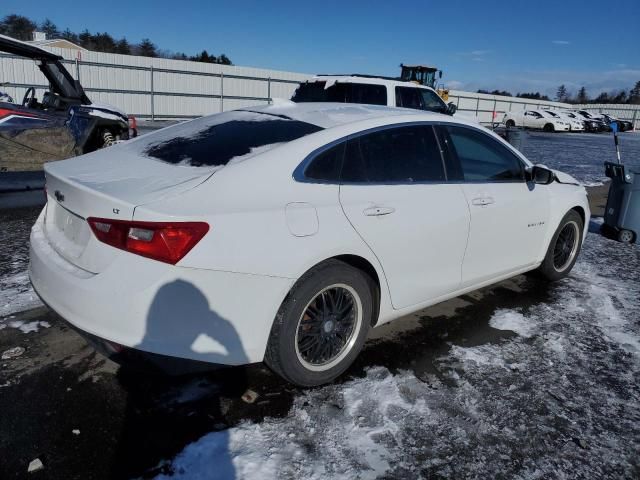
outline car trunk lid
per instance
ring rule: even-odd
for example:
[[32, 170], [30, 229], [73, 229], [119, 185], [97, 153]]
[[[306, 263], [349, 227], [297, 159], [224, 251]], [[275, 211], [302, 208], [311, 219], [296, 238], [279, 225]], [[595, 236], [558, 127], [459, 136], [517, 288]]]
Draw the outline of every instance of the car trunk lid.
[[156, 161], [118, 146], [60, 162], [50, 163], [45, 166], [46, 188], [48, 201], [45, 214], [45, 235], [56, 252], [76, 266], [94, 273], [102, 271], [121, 251], [100, 242], [95, 238], [86, 219], [92, 217], [122, 220], [133, 220], [135, 207], [178, 195], [200, 184], [209, 177], [214, 169], [177, 166]]

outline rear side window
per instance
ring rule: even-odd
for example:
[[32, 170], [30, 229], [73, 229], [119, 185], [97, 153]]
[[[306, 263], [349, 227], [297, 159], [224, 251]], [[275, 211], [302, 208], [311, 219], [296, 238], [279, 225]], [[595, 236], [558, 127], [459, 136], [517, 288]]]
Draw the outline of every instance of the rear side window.
[[361, 136], [347, 142], [342, 172], [342, 178], [344, 182], [367, 183], [409, 183], [431, 181], [437, 182], [445, 181], [445, 174], [439, 149], [431, 126], [406, 126], [386, 129]]
[[323, 129], [315, 125], [279, 116], [247, 111], [235, 111], [200, 119], [163, 130], [156, 135], [149, 135], [149, 140], [144, 147], [143, 154], [166, 163], [198, 167], [225, 165], [231, 161], [237, 161], [268, 150], [282, 143], [288, 142]]
[[385, 86], [381, 85], [341, 82], [337, 82], [326, 88], [327, 82], [322, 81], [318, 82], [306, 82], [301, 84], [295, 92], [291, 100], [298, 103], [317, 102], [328, 102], [351, 103], [382, 105], [387, 105], [387, 95]]
[[470, 128], [455, 126], [442, 126], [443, 135], [446, 139], [446, 144], [449, 151], [457, 160], [461, 167], [464, 180], [472, 182], [517, 182], [524, 181], [524, 171], [522, 163], [514, 154], [496, 140], [483, 133]]
[[306, 178], [320, 181], [333, 182], [337, 183], [339, 180], [343, 154], [345, 147], [345, 143], [343, 142], [315, 156], [309, 165], [304, 169], [304, 175]]

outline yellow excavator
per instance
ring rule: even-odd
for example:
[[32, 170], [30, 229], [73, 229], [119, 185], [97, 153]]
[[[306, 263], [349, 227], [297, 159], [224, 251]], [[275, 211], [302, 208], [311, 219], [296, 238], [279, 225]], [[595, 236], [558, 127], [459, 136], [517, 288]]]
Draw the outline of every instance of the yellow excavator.
[[442, 70], [438, 70], [437, 68], [423, 65], [407, 65], [401, 64], [401, 80], [412, 82], [427, 86], [433, 88], [444, 101], [447, 102], [449, 98], [449, 89], [444, 88], [442, 84], [438, 85], [437, 80], [442, 78]]

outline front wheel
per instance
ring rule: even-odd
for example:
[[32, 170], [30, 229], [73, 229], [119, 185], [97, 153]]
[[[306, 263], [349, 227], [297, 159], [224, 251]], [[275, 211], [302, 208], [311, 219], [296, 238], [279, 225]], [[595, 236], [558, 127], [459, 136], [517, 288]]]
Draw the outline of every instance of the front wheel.
[[572, 210], [565, 215], [553, 236], [544, 259], [538, 270], [543, 277], [551, 281], [559, 280], [567, 276], [573, 267], [581, 250], [584, 227], [584, 223], [581, 217], [575, 210]]
[[546, 132], [554, 132], [555, 130], [555, 128], [553, 124], [546, 124], [543, 129]]
[[281, 306], [272, 328], [264, 362], [273, 370], [288, 381], [299, 386], [315, 386], [330, 382], [343, 373], [355, 359], [365, 342], [372, 320], [374, 309], [374, 284], [367, 274], [340, 261], [334, 260], [324, 263], [308, 272], [298, 281]]

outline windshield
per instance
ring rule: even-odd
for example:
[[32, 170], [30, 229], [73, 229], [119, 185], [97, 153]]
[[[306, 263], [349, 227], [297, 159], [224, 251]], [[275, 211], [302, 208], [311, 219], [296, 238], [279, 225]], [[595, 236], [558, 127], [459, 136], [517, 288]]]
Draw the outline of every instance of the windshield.
[[58, 61], [52, 62], [45, 62], [38, 60], [36, 62], [53, 87], [53, 91], [66, 98], [80, 98], [81, 94], [76, 89], [73, 79], [65, 68]]
[[216, 167], [225, 165], [232, 161], [240, 161], [269, 150], [280, 144], [288, 142], [323, 129], [315, 125], [291, 119], [287, 117], [249, 111], [233, 111], [202, 118], [167, 128], [141, 138], [136, 144], [141, 154], [167, 163], [186, 166], [201, 167], [205, 166]]
[[551, 111], [544, 111], [545, 114], [551, 117], [555, 118], [559, 118], [561, 117], [557, 114]]
[[350, 103], [382, 105], [387, 105], [387, 98], [386, 87], [382, 85], [342, 82], [330, 83], [327, 87], [327, 82], [323, 81], [308, 82], [301, 83], [292, 96], [291, 100], [296, 103], [319, 102], [327, 102]]

